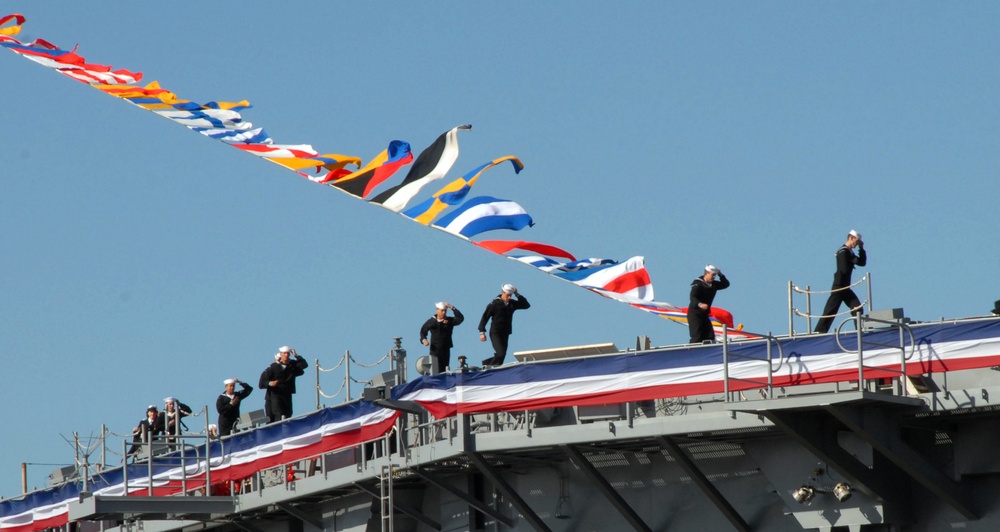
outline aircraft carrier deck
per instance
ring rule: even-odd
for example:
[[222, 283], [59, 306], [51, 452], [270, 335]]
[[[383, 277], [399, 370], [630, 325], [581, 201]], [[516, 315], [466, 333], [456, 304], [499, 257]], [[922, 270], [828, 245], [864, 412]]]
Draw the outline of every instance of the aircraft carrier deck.
[[[403, 382], [406, 366], [396, 366], [365, 390], [366, 398], [210, 442], [195, 434], [181, 449], [96, 473], [91, 463], [76, 469], [89, 474], [0, 504], [0, 529], [292, 531], [431, 530], [851, 530], [1000, 530], [1000, 453], [996, 453], [1000, 398], [1000, 317], [920, 323], [859, 317], [860, 332], [840, 328], [840, 334], [730, 339], [720, 344], [618, 349], [609, 344], [516, 354], [519, 363], [485, 371], [467, 370]], [[401, 365], [406, 355], [398, 348], [392, 358]]]

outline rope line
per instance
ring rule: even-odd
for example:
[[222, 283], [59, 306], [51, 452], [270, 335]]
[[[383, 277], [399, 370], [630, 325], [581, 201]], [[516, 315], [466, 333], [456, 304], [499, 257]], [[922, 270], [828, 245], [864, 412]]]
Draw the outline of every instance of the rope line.
[[345, 359], [346, 358], [341, 358], [337, 365], [331, 368], [324, 368], [322, 367], [317, 364], [317, 369], [322, 372], [326, 372], [333, 371], [339, 368], [343, 363]]
[[346, 383], [345, 381], [342, 381], [339, 389], [331, 395], [328, 395], [321, 390], [323, 389], [319, 389], [319, 393], [323, 398], [331, 399], [336, 397], [344, 390]]
[[850, 289], [859, 285], [866, 281], [867, 275], [856, 282], [848, 286], [829, 290], [806, 290], [794, 285], [792, 287], [793, 291], [800, 293], [807, 294], [828, 294]]
[[850, 307], [847, 311], [836, 314], [828, 315], [813, 315], [804, 313], [793, 307], [794, 314], [800, 317], [809, 318], [834, 318], [848, 314], [852, 314], [856, 311], [860, 310], [867, 304], [867, 300], [855, 307], [851, 308]]
[[366, 368], [372, 368], [376, 367], [386, 360], [390, 355], [392, 353], [387, 353], [383, 358], [371, 365], [366, 365], [355, 360], [353, 356], [349, 355], [351, 361], [355, 364], [361, 367]]

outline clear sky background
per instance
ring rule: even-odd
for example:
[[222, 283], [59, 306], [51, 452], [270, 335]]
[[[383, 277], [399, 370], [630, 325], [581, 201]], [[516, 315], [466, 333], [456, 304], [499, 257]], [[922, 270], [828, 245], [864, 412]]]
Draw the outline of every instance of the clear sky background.
[[[473, 3], [190, 2], [102, 4], [4, 1], [0, 13], [22, 12], [29, 18], [19, 39], [43, 38], [98, 63], [134, 70], [193, 102], [251, 100], [243, 116], [284, 144], [311, 143], [317, 150], [371, 158], [395, 139], [407, 140], [416, 154], [447, 129], [467, 122], [458, 163], [439, 186], [496, 157], [516, 154], [527, 166], [518, 176], [507, 165], [487, 171], [473, 192], [518, 201], [537, 222], [521, 233], [495, 232], [482, 238], [531, 240], [561, 246], [580, 257], [645, 258], [658, 300], [685, 306], [690, 282], [708, 262], [718, 265], [734, 284], [715, 299], [751, 331], [788, 333], [787, 282], [827, 290], [834, 270], [834, 254], [852, 227], [864, 233], [871, 271], [876, 308], [902, 307], [914, 321], [987, 314], [999, 297], [997, 215], [1000, 126], [1000, 3], [860, 2], [846, 4], [789, 2]], [[279, 346], [289, 344], [310, 360], [332, 368], [346, 350], [366, 365], [379, 361], [400, 335], [411, 362], [424, 353], [417, 332], [437, 300], [448, 300], [467, 314], [452, 353], [480, 361], [492, 352], [475, 334], [479, 315], [504, 282], [516, 284], [533, 305], [516, 316], [510, 351], [607, 342], [634, 347], [636, 335], [649, 335], [656, 346], [686, 342], [686, 328], [594, 294], [223, 145], [5, 51], [0, 56], [0, 255], [0, 349], [6, 361], [0, 401], [0, 496], [20, 493], [20, 462], [29, 462], [29, 487], [42, 487], [50, 470], [73, 461], [72, 433], [96, 437], [103, 422], [116, 434], [129, 434], [148, 406], [172, 395], [198, 409], [213, 404], [228, 376], [254, 383]], [[298, 381], [297, 413], [315, 405], [312, 369]], [[343, 378], [339, 370], [320, 378], [324, 392], [336, 392]], [[263, 392], [256, 389], [243, 410], [262, 408]], [[373, 370], [353, 367], [354, 376], [367, 379]], [[112, 437], [109, 448], [121, 451], [121, 437]]]

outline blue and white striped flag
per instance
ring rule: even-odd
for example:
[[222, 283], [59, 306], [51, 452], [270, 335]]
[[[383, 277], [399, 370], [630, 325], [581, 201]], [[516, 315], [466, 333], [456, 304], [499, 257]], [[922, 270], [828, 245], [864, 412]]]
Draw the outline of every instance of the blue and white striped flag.
[[529, 214], [518, 204], [512, 201], [486, 196], [480, 196], [469, 200], [454, 211], [441, 218], [434, 226], [455, 235], [469, 238], [486, 231], [500, 229], [519, 230], [533, 225], [533, 221]]

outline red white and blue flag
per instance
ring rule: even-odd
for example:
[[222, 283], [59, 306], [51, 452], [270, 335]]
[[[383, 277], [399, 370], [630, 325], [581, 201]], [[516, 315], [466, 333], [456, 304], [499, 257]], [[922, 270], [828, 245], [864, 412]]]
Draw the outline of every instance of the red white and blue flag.
[[[206, 454], [202, 446], [201, 455], [188, 451], [186, 458], [177, 453], [154, 457], [152, 476], [146, 463], [99, 472], [90, 479], [88, 489], [96, 495], [117, 496], [148, 494], [151, 489], [154, 496], [165, 496], [203, 487], [206, 482], [206, 469], [210, 467], [210, 481], [214, 486], [244, 479], [259, 471], [356, 445], [382, 437], [392, 430], [399, 412], [376, 406], [366, 401], [359, 401], [329, 408], [284, 422], [236, 434], [224, 440], [212, 442]], [[18, 499], [0, 501], [0, 532], [23, 532], [62, 526], [68, 522], [69, 502], [78, 500], [82, 487], [81, 483], [70, 483], [59, 487], [34, 492]]]
[[605, 265], [568, 272], [552, 272], [556, 276], [562, 278], [582, 287], [590, 289], [603, 296], [625, 302], [648, 301], [654, 301], [654, 294], [652, 284], [644, 265], [644, 256], [633, 257], [622, 263]]
[[[395, 388], [393, 399], [416, 401], [438, 418], [465, 413], [535, 410], [545, 408], [604, 404], [721, 393], [725, 390], [726, 369], [723, 363], [723, 346], [716, 345], [693, 345], [561, 361], [550, 361], [511, 365], [483, 372], [442, 374], [423, 378]], [[780, 339], [780, 349], [772, 344], [772, 360], [767, 359], [767, 342], [759, 339], [745, 339], [728, 345], [730, 391], [765, 388], [770, 370], [775, 387], [851, 381], [858, 379], [858, 354], [844, 351], [857, 349], [854, 336], [841, 336], [840, 345], [833, 335], [813, 335]], [[983, 319], [964, 322], [913, 326], [914, 342], [906, 354], [905, 369], [907, 375], [990, 367], [1000, 365], [1000, 319]], [[899, 347], [865, 347], [865, 378], [898, 378], [903, 366]], [[865, 333], [865, 346], [890, 346], [899, 344], [899, 331], [893, 329]]]

